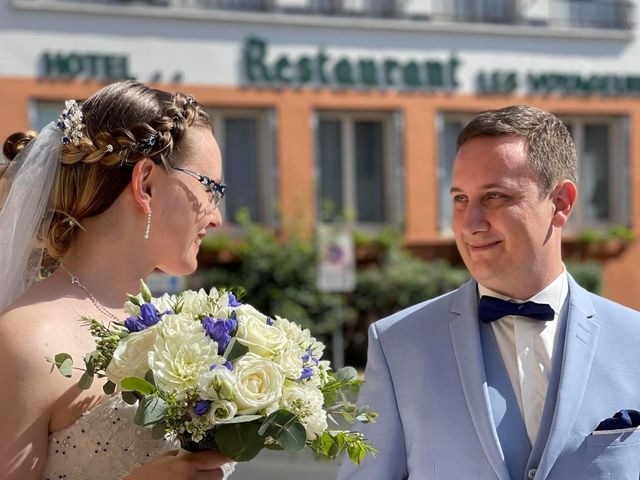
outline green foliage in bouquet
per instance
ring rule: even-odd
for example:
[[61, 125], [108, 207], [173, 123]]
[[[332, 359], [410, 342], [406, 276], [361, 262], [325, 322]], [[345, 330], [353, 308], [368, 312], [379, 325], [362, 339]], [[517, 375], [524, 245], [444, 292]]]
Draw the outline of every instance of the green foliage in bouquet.
[[[173, 435], [186, 450], [214, 449], [239, 462], [253, 459], [263, 448], [292, 451], [309, 448], [321, 457], [334, 458], [344, 450], [353, 462], [360, 463], [367, 454], [375, 455], [375, 450], [360, 433], [329, 429], [329, 421], [334, 423], [337, 416], [350, 423], [375, 421], [377, 413], [349, 401], [347, 393], [357, 392], [362, 381], [351, 367], [332, 372], [328, 361], [321, 360], [324, 345], [294, 323], [280, 317], [270, 318], [249, 305], [240, 303], [234, 294], [224, 290], [187, 291], [177, 295], [153, 298], [143, 282], [140, 295], [130, 297], [124, 308], [130, 316], [123, 322], [114, 322], [104, 325], [95, 319], [83, 318], [96, 341], [96, 349], [84, 356], [84, 371], [78, 385], [89, 389], [94, 378], [108, 379], [103, 388], [108, 395], [118, 391], [126, 403], [137, 406], [134, 423], [151, 429], [155, 438]], [[70, 355], [62, 353], [48, 359], [64, 376], [71, 377], [74, 366]]]

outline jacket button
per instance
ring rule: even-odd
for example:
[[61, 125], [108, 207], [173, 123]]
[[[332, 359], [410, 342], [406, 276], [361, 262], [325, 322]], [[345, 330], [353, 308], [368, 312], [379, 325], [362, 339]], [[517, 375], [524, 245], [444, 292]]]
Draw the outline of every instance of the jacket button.
[[537, 472], [537, 469], [535, 468], [533, 468], [529, 470], [527, 474], [528, 479], [533, 480]]

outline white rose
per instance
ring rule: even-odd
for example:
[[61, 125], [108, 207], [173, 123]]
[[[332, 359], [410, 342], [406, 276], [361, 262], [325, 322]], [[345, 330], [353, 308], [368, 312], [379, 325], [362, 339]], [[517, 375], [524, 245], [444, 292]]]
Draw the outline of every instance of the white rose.
[[278, 366], [272, 362], [250, 352], [239, 359], [235, 366], [234, 371], [237, 379], [235, 398], [239, 414], [253, 414], [260, 410], [265, 409], [277, 403], [282, 391], [284, 378]]
[[326, 413], [323, 408], [324, 397], [318, 388], [308, 383], [307, 384], [290, 386], [284, 389], [281, 402], [281, 407], [291, 411], [296, 414], [304, 426], [307, 433], [307, 440], [313, 440], [318, 435], [327, 429]]
[[223, 366], [220, 366], [208, 371], [199, 377], [198, 384], [203, 399], [212, 400], [233, 400], [234, 396], [236, 377], [234, 373]]
[[248, 347], [250, 352], [269, 358], [273, 357], [284, 348], [287, 342], [287, 338], [281, 330], [270, 325], [266, 321], [267, 317], [263, 315], [252, 307], [248, 306], [260, 315], [254, 315], [250, 309], [243, 308], [244, 306], [237, 309], [238, 330], [236, 335], [237, 341]]
[[308, 329], [303, 329], [295, 323], [283, 318], [276, 316], [273, 325], [283, 331], [287, 338], [305, 349], [307, 344], [309, 344], [310, 332]]
[[207, 414], [208, 420], [211, 424], [215, 425], [216, 424], [225, 423], [234, 418], [238, 410], [237, 406], [234, 402], [226, 400], [220, 400], [212, 402], [209, 412]]
[[120, 387], [120, 383], [124, 378], [131, 377], [135, 377], [144, 378], [145, 373], [149, 370], [148, 355], [149, 351], [153, 348], [157, 335], [157, 329], [152, 327], [139, 332], [131, 333], [120, 342], [114, 351], [112, 359], [106, 370], [107, 378]]
[[301, 376], [303, 365], [302, 357], [306, 353], [303, 349], [293, 342], [288, 342], [283, 350], [279, 352], [273, 360], [277, 364], [280, 366], [286, 378], [297, 380]]
[[[184, 327], [183, 332], [178, 331], [173, 336], [164, 331], [164, 321], [160, 323], [160, 332], [152, 349], [149, 353], [149, 365], [153, 372], [158, 387], [164, 391], [175, 392], [178, 398], [184, 398], [187, 392], [195, 389], [198, 385], [198, 379], [209, 370], [210, 366], [218, 359], [217, 343], [206, 336], [204, 330], [198, 322], [181, 319], [174, 315], [171, 321], [176, 323], [166, 330], [171, 332], [182, 323]], [[191, 325], [199, 326], [199, 330], [192, 329]]]

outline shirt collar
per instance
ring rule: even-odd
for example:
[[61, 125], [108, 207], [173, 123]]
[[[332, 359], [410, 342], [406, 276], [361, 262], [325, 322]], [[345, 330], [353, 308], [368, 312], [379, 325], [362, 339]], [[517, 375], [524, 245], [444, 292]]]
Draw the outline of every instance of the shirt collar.
[[566, 269], [563, 264], [563, 269], [560, 275], [549, 284], [542, 290], [530, 298], [525, 300], [514, 299], [510, 297], [498, 293], [478, 283], [478, 289], [479, 297], [486, 295], [495, 297], [503, 300], [512, 301], [516, 303], [523, 303], [527, 301], [532, 301], [538, 303], [548, 304], [554, 311], [557, 316], [563, 305], [568, 294], [568, 281]]

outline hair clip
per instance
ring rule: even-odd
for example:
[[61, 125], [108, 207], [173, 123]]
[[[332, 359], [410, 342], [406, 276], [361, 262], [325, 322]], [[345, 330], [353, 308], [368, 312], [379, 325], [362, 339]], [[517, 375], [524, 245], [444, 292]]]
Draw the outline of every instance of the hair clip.
[[65, 144], [71, 143], [75, 146], [79, 146], [80, 140], [83, 136], [83, 131], [84, 127], [82, 110], [75, 100], [67, 100], [65, 103], [65, 108], [58, 118], [56, 125], [57, 128], [63, 132], [62, 143]]
[[111, 153], [115, 150], [114, 149], [113, 145], [109, 144], [105, 147], [105, 149], [107, 152]]

